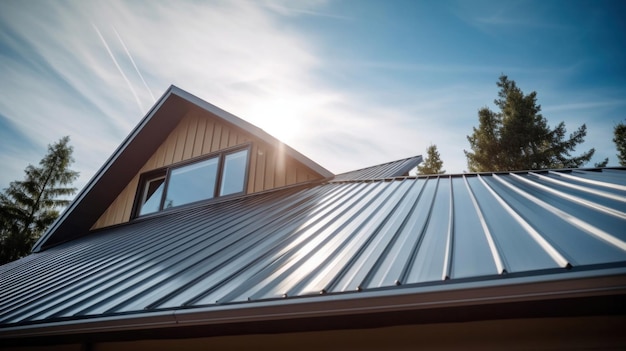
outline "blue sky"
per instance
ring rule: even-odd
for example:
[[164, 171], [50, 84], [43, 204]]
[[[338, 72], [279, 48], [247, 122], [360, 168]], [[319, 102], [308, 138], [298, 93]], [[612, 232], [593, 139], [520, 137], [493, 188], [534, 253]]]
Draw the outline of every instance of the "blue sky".
[[586, 122], [588, 129], [586, 141], [575, 154], [595, 146], [597, 154], [589, 165], [609, 156], [609, 165], [617, 165], [615, 145], [611, 142], [613, 126], [626, 118], [626, 26], [624, 1], [375, 1], [360, 0], [313, 1], [3, 1], [0, 5], [0, 78], [0, 188], [23, 176], [23, 168], [42, 159], [47, 145], [68, 134], [74, 147], [75, 169], [82, 173], [75, 185], [82, 188], [169, 85], [174, 84], [268, 131], [331, 171], [337, 173], [424, 153], [429, 144], [437, 144], [447, 172], [458, 173], [467, 169], [463, 150], [469, 148], [466, 137], [477, 124], [477, 111], [483, 106], [493, 107], [499, 74], [505, 73], [527, 93], [537, 91], [543, 113], [552, 127], [564, 120], [569, 132]]

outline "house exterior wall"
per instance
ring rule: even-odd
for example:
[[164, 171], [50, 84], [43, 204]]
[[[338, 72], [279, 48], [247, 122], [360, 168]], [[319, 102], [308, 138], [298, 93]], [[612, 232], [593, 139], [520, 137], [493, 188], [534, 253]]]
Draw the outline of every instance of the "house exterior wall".
[[91, 229], [96, 229], [126, 222], [130, 220], [140, 175], [149, 171], [201, 156], [210, 154], [229, 148], [251, 143], [251, 147], [247, 185], [247, 193], [249, 194], [318, 179], [321, 177], [310, 169], [292, 158], [281, 153], [276, 148], [240, 129], [211, 116], [197, 111], [192, 111], [186, 115], [130, 182], [101, 216]]

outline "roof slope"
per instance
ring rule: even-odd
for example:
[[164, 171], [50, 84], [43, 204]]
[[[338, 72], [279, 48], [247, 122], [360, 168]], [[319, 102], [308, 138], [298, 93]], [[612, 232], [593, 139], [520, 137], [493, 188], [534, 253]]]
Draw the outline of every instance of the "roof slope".
[[332, 173], [290, 147], [284, 144], [261, 129], [175, 86], [171, 86], [163, 95], [118, 148], [76, 197], [66, 210], [38, 241], [32, 250], [36, 252], [85, 234], [137, 173], [152, 154], [187, 113], [193, 110], [208, 112], [220, 119], [243, 130], [275, 147], [280, 149], [287, 155], [318, 173], [323, 178], [333, 177]]
[[414, 168], [422, 162], [422, 156], [420, 155], [369, 167], [336, 175], [333, 180], [334, 181], [362, 180], [379, 179], [392, 178], [396, 177], [407, 176], [409, 171]]
[[49, 321], [71, 320], [98, 316], [135, 315], [167, 309], [190, 309], [243, 302], [242, 307], [268, 300], [292, 301], [292, 297], [328, 295], [350, 298], [375, 290], [384, 295], [408, 289], [432, 288], [453, 289], [456, 284], [472, 281], [481, 286], [492, 281], [505, 285], [517, 277], [565, 276], [574, 272], [623, 267], [626, 263], [626, 169], [606, 169], [599, 171], [575, 170], [485, 174], [448, 175], [375, 181], [331, 182], [315, 186], [283, 189], [137, 221], [100, 231], [57, 246], [2, 268], [0, 292], [0, 326], [7, 327]]

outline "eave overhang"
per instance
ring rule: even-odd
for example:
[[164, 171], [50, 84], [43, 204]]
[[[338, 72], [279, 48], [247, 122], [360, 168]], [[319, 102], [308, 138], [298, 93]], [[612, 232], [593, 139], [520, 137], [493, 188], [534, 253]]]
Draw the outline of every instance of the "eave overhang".
[[284, 144], [261, 129], [177, 87], [172, 85], [162, 96], [94, 176], [80, 192], [68, 207], [40, 238], [33, 247], [32, 252], [38, 252], [55, 245], [68, 241], [85, 234], [128, 183], [186, 114], [194, 109], [209, 113], [243, 130], [277, 148], [280, 147], [284, 153], [319, 174], [324, 179], [334, 177], [332, 173], [292, 148]]
[[103, 316], [75, 318], [0, 328], [0, 340], [9, 344], [56, 340], [79, 342], [86, 340], [121, 340], [189, 336], [211, 336], [253, 333], [257, 332], [275, 333], [308, 330], [346, 329], [395, 325], [497, 319], [592, 315], [622, 315], [626, 313], [626, 267], [600, 269], [532, 276], [517, 277], [486, 281], [479, 281], [388, 289], [242, 303]]

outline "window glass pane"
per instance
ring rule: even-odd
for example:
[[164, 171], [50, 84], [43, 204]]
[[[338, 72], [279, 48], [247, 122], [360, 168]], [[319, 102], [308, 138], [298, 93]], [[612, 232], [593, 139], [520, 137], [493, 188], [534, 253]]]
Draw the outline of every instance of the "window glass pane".
[[213, 158], [208, 160], [171, 170], [167, 193], [164, 205], [164, 209], [201, 200], [213, 198], [214, 196], [218, 165], [219, 158]]
[[142, 204], [138, 215], [142, 215], [159, 211], [159, 208], [162, 197], [165, 177], [158, 178], [146, 181], [143, 193]]
[[225, 195], [238, 193], [243, 191], [247, 161], [248, 150], [244, 150], [226, 155], [223, 168], [221, 186], [220, 191], [220, 195]]

